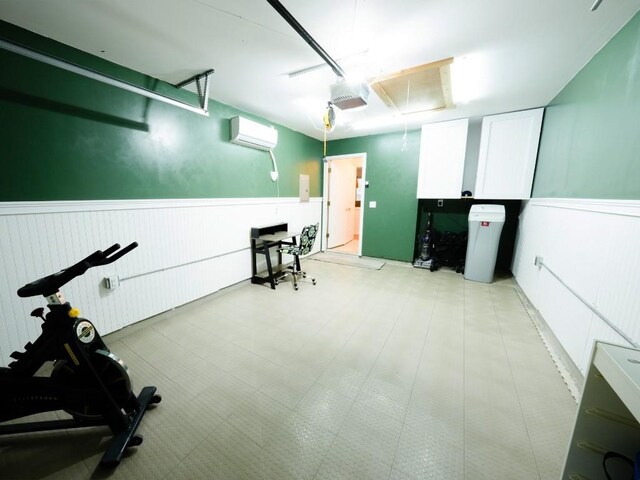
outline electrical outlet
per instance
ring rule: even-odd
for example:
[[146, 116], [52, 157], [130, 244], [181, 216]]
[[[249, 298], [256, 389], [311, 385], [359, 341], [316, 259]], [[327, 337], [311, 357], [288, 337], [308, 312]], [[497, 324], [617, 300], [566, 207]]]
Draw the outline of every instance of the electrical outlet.
[[104, 284], [105, 288], [112, 290], [117, 288], [118, 286], [119, 288], [119, 276], [115, 275], [117, 276], [105, 277], [104, 280]]
[[437, 202], [437, 206], [439, 207], [443, 207], [444, 201], [441, 199], [440, 198]]
[[377, 208], [377, 202], [375, 201], [370, 201], [369, 204], [369, 208]]
[[534, 261], [534, 265], [538, 267], [539, 268], [541, 268], [543, 263], [543, 257], [539, 256], [536, 256]]

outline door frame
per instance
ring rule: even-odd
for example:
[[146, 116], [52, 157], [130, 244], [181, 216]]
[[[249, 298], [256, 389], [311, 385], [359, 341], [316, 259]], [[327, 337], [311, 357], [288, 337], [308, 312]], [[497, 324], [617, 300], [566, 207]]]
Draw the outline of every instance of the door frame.
[[327, 156], [323, 158], [323, 186], [322, 209], [321, 247], [323, 253], [327, 248], [327, 237], [326, 237], [328, 226], [328, 209], [327, 205], [329, 190], [329, 178], [328, 165], [330, 161], [360, 157], [362, 160], [362, 178], [365, 183], [365, 187], [362, 195], [359, 228], [359, 237], [358, 256], [362, 256], [363, 231], [366, 188], [366, 174], [367, 152], [358, 153], [348, 154]]

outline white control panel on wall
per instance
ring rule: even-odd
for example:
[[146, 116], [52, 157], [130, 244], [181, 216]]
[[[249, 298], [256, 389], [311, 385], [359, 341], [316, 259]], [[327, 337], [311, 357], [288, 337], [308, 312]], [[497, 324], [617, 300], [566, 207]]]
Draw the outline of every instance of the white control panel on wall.
[[309, 202], [309, 175], [299, 174], [299, 196], [300, 202]]

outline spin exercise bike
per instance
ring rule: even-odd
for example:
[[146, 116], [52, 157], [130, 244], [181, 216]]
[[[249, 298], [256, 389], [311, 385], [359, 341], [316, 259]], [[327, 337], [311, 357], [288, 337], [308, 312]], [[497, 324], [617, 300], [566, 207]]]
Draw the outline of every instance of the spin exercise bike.
[[[36, 308], [30, 315], [43, 319], [41, 334], [34, 343], [26, 343], [23, 352], [13, 352], [11, 356], [15, 361], [0, 369], [0, 423], [38, 413], [63, 410], [72, 415], [70, 419], [0, 425], [0, 435], [106, 425], [112, 430], [113, 437], [99, 464], [110, 469], [119, 464], [125, 449], [140, 445], [144, 439], [136, 431], [147, 408], [162, 401], [154, 386], [145, 386], [137, 397], [134, 393], [126, 365], [108, 349], [93, 324], [88, 320], [80, 317], [80, 312], [65, 300], [59, 289], [74, 278], [83, 274], [90, 268], [112, 263], [138, 246], [135, 242], [122, 249], [117, 243], [104, 251], [99, 250], [72, 266], [23, 286], [17, 291], [20, 297], [43, 295], [47, 300], [49, 311], [45, 317], [43, 308]], [[54, 362], [50, 376], [35, 376], [36, 372], [48, 361]]]

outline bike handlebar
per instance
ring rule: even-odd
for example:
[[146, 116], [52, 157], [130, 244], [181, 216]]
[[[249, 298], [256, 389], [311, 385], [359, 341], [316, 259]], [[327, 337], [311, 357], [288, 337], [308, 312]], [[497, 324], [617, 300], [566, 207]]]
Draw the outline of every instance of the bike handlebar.
[[29, 297], [37, 295], [42, 295], [46, 297], [54, 294], [64, 285], [74, 278], [83, 274], [90, 268], [103, 265], [109, 264], [114, 262], [138, 246], [137, 242], [134, 242], [120, 250], [120, 244], [115, 244], [103, 251], [97, 251], [75, 264], [54, 274], [41, 278], [22, 287], [17, 292], [18, 296], [23, 297]]

